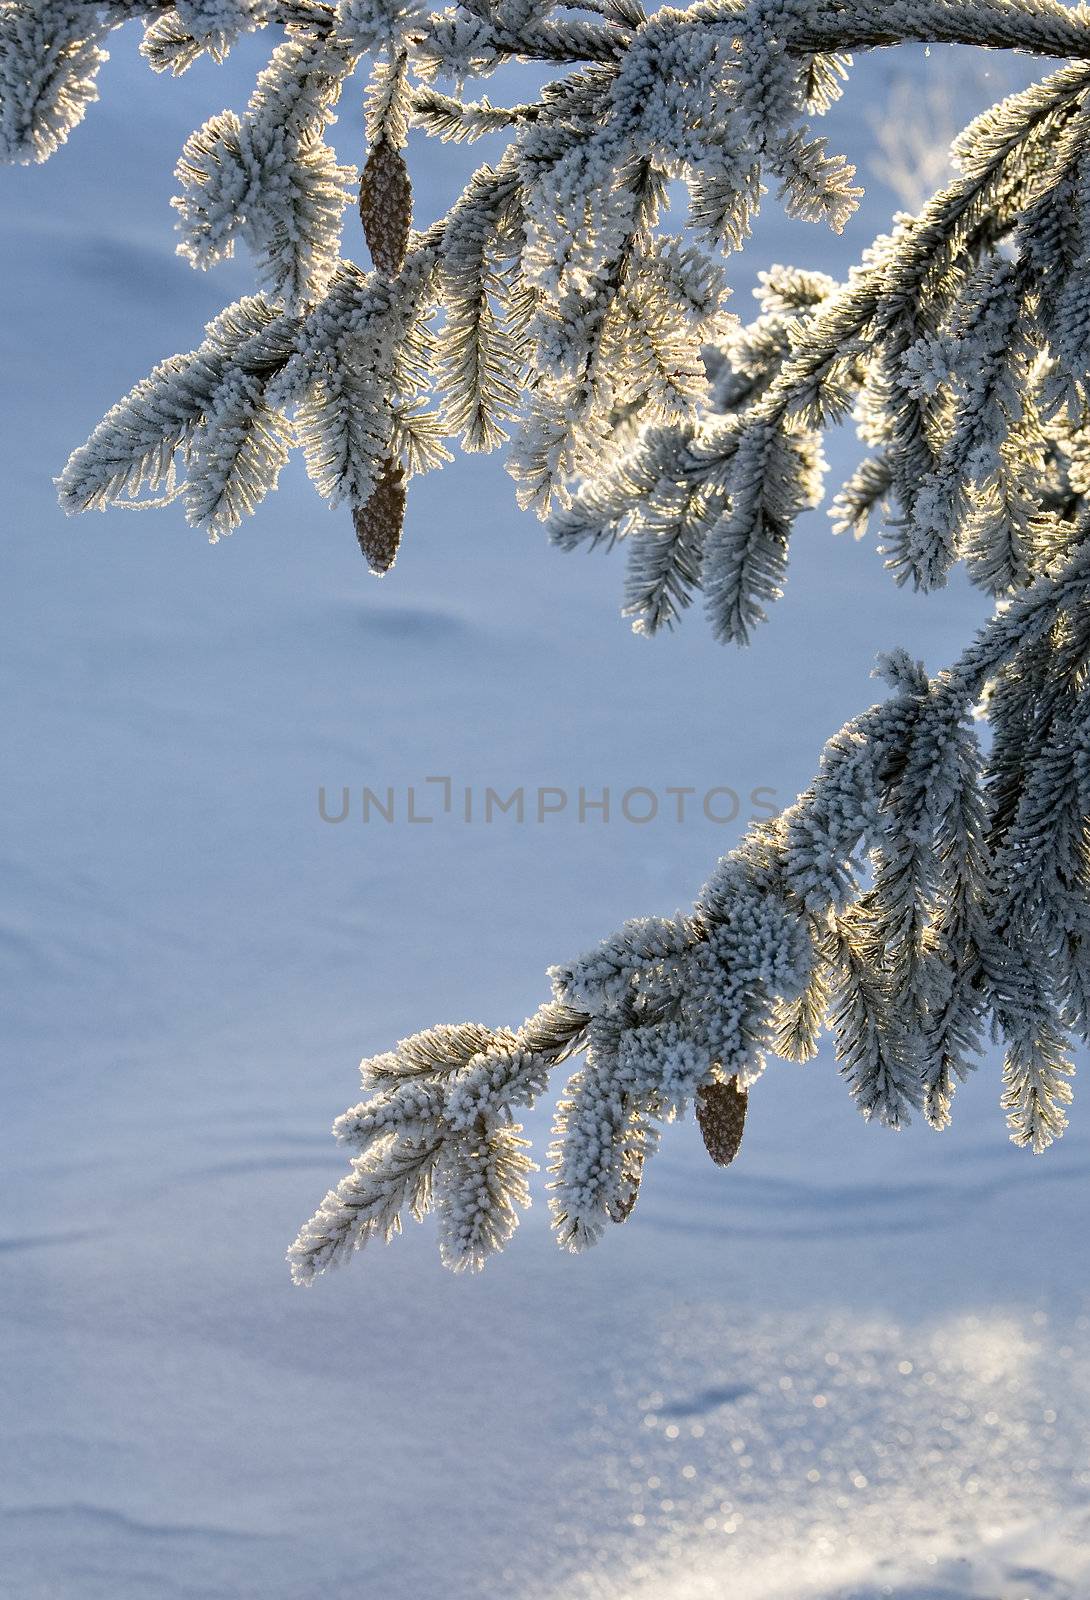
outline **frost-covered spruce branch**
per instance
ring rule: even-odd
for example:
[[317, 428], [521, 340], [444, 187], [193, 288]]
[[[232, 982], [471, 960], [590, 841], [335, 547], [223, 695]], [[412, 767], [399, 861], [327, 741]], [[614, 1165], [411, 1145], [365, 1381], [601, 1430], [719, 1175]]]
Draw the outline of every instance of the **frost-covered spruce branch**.
[[[883, 663], [894, 693], [831, 740], [811, 790], [723, 861], [689, 915], [630, 924], [586, 959], [553, 972], [555, 999], [519, 1030], [435, 1029], [364, 1065], [365, 1100], [337, 1125], [359, 1155], [292, 1251], [301, 1279], [435, 1204], [448, 1263], [475, 1266], [508, 1238], [527, 1196], [528, 1159], [513, 1114], [539, 1097], [569, 1055], [584, 1059], [560, 1096], [551, 1188], [559, 1238], [578, 1249], [630, 1214], [660, 1127], [693, 1101], [710, 1153], [723, 1163], [737, 1150], [748, 1094], [768, 1052], [805, 1060], [829, 1026], [848, 1085], [865, 1115], [898, 1127], [917, 1109], [939, 1128], [988, 1028], [1005, 1043], [1004, 1098], [1015, 1141], [1041, 1151], [1064, 1127], [1073, 1040], [1086, 1037], [1090, 987], [1088, 491], [1090, 487], [1090, 15], [1050, 0], [708, 0], [646, 16], [636, 0], [602, 0], [582, 16], [537, 0], [480, 0], [435, 14], [412, 0], [177, 0], [176, 5], [0, 0], [0, 155], [44, 160], [87, 111], [108, 31], [138, 16], [151, 66], [181, 72], [202, 52], [220, 59], [244, 31], [283, 31], [244, 113], [222, 112], [187, 140], [178, 169], [180, 251], [203, 268], [248, 245], [263, 291], [225, 310], [191, 354], [169, 358], [108, 414], [59, 480], [68, 509], [184, 497], [189, 519], [218, 537], [258, 505], [296, 444], [324, 498], [347, 503], [368, 562], [386, 571], [401, 539], [407, 477], [463, 449], [491, 449], [507, 441], [521, 500], [544, 516], [561, 546], [623, 542], [629, 551], [626, 609], [642, 632], [670, 626], [700, 593], [717, 637], [744, 642], [782, 588], [793, 521], [823, 496], [822, 428], [851, 414], [869, 453], [833, 502], [835, 525], [862, 533], [880, 512], [894, 577], [933, 589], [959, 564], [996, 600], [996, 617], [955, 668], [933, 679], [897, 651]], [[762, 278], [758, 318], [743, 327], [726, 316], [726, 257], [743, 246], [766, 185], [799, 217], [842, 228], [858, 200], [853, 171], [809, 126], [843, 90], [852, 51], [908, 40], [1012, 49], [1068, 62], [976, 119], [954, 143], [955, 181], [872, 245], [845, 283], [779, 266]], [[427, 232], [412, 234], [405, 137], [409, 123], [456, 141], [508, 129], [508, 145]], [[442, 92], [434, 80], [472, 81], [512, 59], [551, 63], [560, 71], [531, 102], [505, 107]], [[324, 138], [342, 92], [366, 62], [369, 152], [361, 170], [341, 166]], [[356, 193], [372, 269], [342, 254], [343, 211]], [[666, 184], [676, 179], [689, 188], [688, 225], [673, 237], [660, 228]]]
[[[1031, 524], [1039, 513], [1055, 513], [1055, 535], [1064, 540], [1080, 501], [1070, 475], [1085, 436], [1085, 381], [1090, 351], [1074, 356], [1076, 339], [1086, 340], [1082, 282], [1061, 257], [1060, 228], [1069, 254], [1074, 246], [1071, 187], [1054, 181], [1070, 176], [1087, 136], [1087, 68], [1073, 65], [979, 118], [957, 142], [963, 175], [873, 248], [843, 286], [821, 275], [775, 268], [758, 292], [764, 315], [729, 338], [717, 361], [713, 410], [671, 428], [648, 429], [550, 518], [554, 539], [565, 548], [624, 539], [630, 552], [626, 608], [641, 632], [670, 626], [699, 590], [717, 635], [744, 642], [781, 589], [793, 520], [823, 495], [819, 428], [855, 409], [862, 437], [874, 450], [833, 503], [836, 523], [862, 533], [876, 508], [891, 499], [886, 550], [897, 577], [927, 589], [943, 583], [956, 560], [991, 594], [1015, 593], [1033, 574]], [[999, 243], [1014, 240], [1022, 249], [1017, 261], [996, 252]]]
[[[814, 1056], [822, 1027], [831, 1028], [842, 1073], [863, 1115], [897, 1129], [918, 1109], [935, 1128], [947, 1126], [955, 1086], [976, 1066], [987, 1031], [1006, 1044], [1002, 1096], [1014, 1142], [1040, 1153], [1064, 1130], [1072, 1070], [1071, 1042], [1090, 1035], [1090, 528], [1082, 518], [1074, 553], [1050, 568], [995, 617], [954, 667], [932, 679], [901, 651], [879, 664], [893, 692], [830, 740], [813, 784], [780, 818], [753, 827], [740, 847], [723, 858], [689, 914], [630, 922], [585, 957], [551, 970], [554, 998], [516, 1032], [470, 1024], [429, 1030], [362, 1064], [365, 1098], [335, 1123], [336, 1136], [359, 1154], [289, 1252], [295, 1278], [305, 1283], [380, 1232], [389, 1239], [406, 1209], [417, 1219], [438, 1210], [442, 1258], [451, 1268], [476, 1268], [507, 1242], [528, 1199], [529, 1156], [514, 1114], [546, 1093], [560, 1063], [583, 1054], [559, 1098], [550, 1162], [553, 1223], [561, 1244], [580, 1251], [630, 1214], [661, 1127], [695, 1104], [710, 1152], [721, 1161], [736, 1150], [746, 1096], [772, 1054], [799, 1062]], [[994, 740], [985, 752], [973, 722], [983, 703], [993, 724]]]
[[[144, 24], [143, 53], [155, 71], [182, 72], [203, 53], [221, 61], [241, 34], [271, 29], [280, 38], [245, 110], [217, 113], [187, 140], [178, 167], [179, 252], [203, 269], [248, 246], [263, 292], [227, 310], [192, 353], [167, 359], [107, 415], [58, 480], [66, 510], [184, 500], [188, 520], [219, 538], [259, 505], [297, 445], [323, 498], [348, 505], [370, 565], [384, 572], [397, 554], [409, 477], [450, 460], [450, 446], [486, 451], [506, 444], [522, 502], [550, 519], [561, 544], [604, 534], [631, 541], [627, 611], [645, 631], [668, 625], [700, 590], [718, 635], [743, 640], [782, 586], [791, 523], [822, 494], [821, 426], [855, 407], [864, 439], [877, 447], [837, 505], [855, 527], [888, 498], [894, 505], [888, 549], [898, 576], [932, 586], [960, 559], [996, 593], [1030, 578], [1016, 531], [1064, 476], [1068, 424], [1082, 402], [1080, 172], [1090, 39], [1086, 13], [1051, 0], [712, 0], [646, 15], [638, 0], [603, 0], [582, 14], [547, 0], [480, 0], [434, 12], [420, 0], [0, 0], [0, 159], [48, 158], [89, 108], [109, 31], [132, 19]], [[727, 315], [726, 256], [743, 245], [766, 184], [799, 216], [841, 228], [859, 199], [851, 168], [809, 126], [842, 91], [853, 51], [910, 40], [1011, 49], [1074, 62], [977, 121], [957, 143], [964, 181], [873, 247], [856, 277], [821, 308], [827, 287], [799, 289], [740, 334]], [[411, 189], [402, 152], [410, 122], [445, 140], [508, 131], [500, 184], [482, 167], [426, 247], [410, 235]], [[532, 102], [504, 107], [443, 93], [434, 81], [482, 79], [510, 60], [542, 61], [559, 71]], [[361, 72], [367, 75], [369, 154], [361, 169], [341, 165], [325, 138], [343, 92]], [[961, 416], [965, 382], [985, 337], [996, 373], [978, 413]], [[373, 271], [345, 255], [344, 210], [358, 194]], [[691, 214], [680, 234], [662, 231], [662, 203], [669, 180], [688, 186]], [[1015, 418], [1011, 396], [1029, 389], [1035, 407]], [[995, 251], [1020, 236], [1019, 267]]]

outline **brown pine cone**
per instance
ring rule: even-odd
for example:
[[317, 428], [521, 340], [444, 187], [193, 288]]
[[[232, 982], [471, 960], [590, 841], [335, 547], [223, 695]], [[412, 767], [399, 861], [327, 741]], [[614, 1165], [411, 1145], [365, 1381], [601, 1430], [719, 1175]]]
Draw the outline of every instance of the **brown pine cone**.
[[403, 471], [397, 459], [387, 459], [367, 503], [353, 510], [353, 519], [358, 542], [373, 574], [384, 575], [393, 566], [400, 544], [405, 514], [406, 494]]
[[639, 1196], [642, 1177], [643, 1161], [642, 1156], [638, 1156], [630, 1163], [621, 1192], [608, 1210], [612, 1221], [617, 1224], [623, 1224], [631, 1214]]
[[726, 1167], [733, 1161], [742, 1141], [749, 1091], [739, 1086], [737, 1077], [732, 1077], [727, 1083], [715, 1082], [699, 1089], [696, 1098], [696, 1115], [708, 1154], [716, 1165]]
[[404, 262], [410, 229], [412, 208], [412, 188], [407, 166], [399, 150], [384, 139], [373, 146], [362, 171], [359, 194], [359, 210], [368, 246], [377, 271], [389, 278], [396, 277]]
[[639, 1194], [639, 1186], [635, 1185], [623, 1197], [618, 1199], [608, 1209], [612, 1222], [619, 1225], [624, 1223], [632, 1213]]

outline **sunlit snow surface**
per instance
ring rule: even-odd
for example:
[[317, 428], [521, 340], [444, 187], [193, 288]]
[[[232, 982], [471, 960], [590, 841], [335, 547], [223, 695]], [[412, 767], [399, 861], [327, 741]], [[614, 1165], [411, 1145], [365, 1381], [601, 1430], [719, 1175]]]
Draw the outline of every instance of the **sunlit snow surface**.
[[[668, 1130], [632, 1219], [584, 1260], [560, 1256], [549, 1237], [543, 1191], [513, 1247], [478, 1280], [443, 1275], [427, 1228], [303, 1293], [289, 1287], [283, 1249], [343, 1166], [328, 1124], [356, 1096], [355, 1060], [440, 1019], [517, 1023], [545, 994], [543, 971], [632, 915], [686, 904], [738, 830], [705, 820], [515, 823], [323, 824], [317, 786], [410, 786], [438, 774], [474, 788], [771, 788], [784, 803], [810, 778], [823, 738], [875, 695], [867, 674], [878, 649], [901, 642], [936, 668], [954, 656], [983, 605], [961, 585], [923, 602], [893, 588], [872, 545], [833, 540], [819, 515], [799, 528], [787, 597], [746, 655], [712, 646], [697, 615], [672, 639], [637, 641], [619, 618], [620, 559], [552, 553], [495, 462], [469, 462], [413, 487], [408, 541], [392, 576], [367, 579], [346, 516], [325, 513], [295, 467], [255, 522], [211, 551], [177, 512], [64, 521], [48, 480], [113, 399], [251, 283], [245, 262], [200, 279], [173, 258], [170, 168], [190, 127], [244, 94], [258, 54], [172, 82], [154, 81], [122, 47], [84, 129], [49, 167], [3, 174], [3, 377], [5, 814], [0, 966], [4, 988], [0, 1576], [3, 1600], [704, 1600], [1082, 1600], [1090, 1590], [1085, 1261], [1090, 1124], [1077, 1095], [1070, 1135], [1041, 1161], [1006, 1144], [994, 1063], [958, 1095], [952, 1133], [893, 1136], [860, 1123], [827, 1056], [805, 1069], [773, 1065], [754, 1096], [743, 1155], [728, 1174], [711, 1169], [691, 1125]], [[740, 307], [762, 259], [845, 264], [889, 215], [893, 197], [876, 185], [866, 214], [843, 240], [771, 223], [735, 279]], [[859, 152], [899, 66], [887, 55], [860, 75], [834, 134]], [[443, 148], [417, 153], [421, 205], [431, 213], [472, 155]], [[358, 107], [337, 128], [347, 157], [358, 144]]]
[[[928, 1597], [1082, 1595], [1090, 1564], [1079, 1545], [1090, 1531], [1086, 1514], [1065, 1509], [1085, 1498], [1090, 1481], [1085, 1451], [1087, 1408], [1085, 1371], [1044, 1315], [955, 1314], [914, 1327], [848, 1316], [746, 1319], [699, 1301], [665, 1323], [643, 1366], [619, 1382], [613, 1407], [602, 1403], [586, 1447], [604, 1464], [607, 1499], [619, 1523], [576, 1579], [553, 1593], [703, 1600], [729, 1593], [745, 1600], [791, 1595]], [[1067, 1335], [1083, 1345], [1088, 1324], [1082, 1317]]]

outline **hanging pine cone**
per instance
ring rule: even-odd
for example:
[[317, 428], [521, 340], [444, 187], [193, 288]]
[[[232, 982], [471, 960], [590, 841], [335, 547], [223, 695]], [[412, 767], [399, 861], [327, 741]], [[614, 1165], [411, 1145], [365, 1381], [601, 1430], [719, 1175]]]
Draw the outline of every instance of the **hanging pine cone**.
[[386, 139], [381, 139], [372, 149], [362, 171], [359, 194], [359, 210], [368, 246], [377, 271], [389, 278], [396, 277], [404, 262], [410, 229], [412, 208], [412, 188], [407, 166], [400, 152]]
[[608, 1209], [611, 1220], [616, 1224], [623, 1224], [631, 1214], [639, 1195], [639, 1183], [630, 1188], [624, 1196], [617, 1199]]
[[638, 1199], [642, 1177], [643, 1161], [642, 1156], [636, 1156], [628, 1166], [621, 1191], [615, 1200], [608, 1208], [611, 1219], [615, 1224], [623, 1224], [631, 1214]]
[[739, 1086], [737, 1077], [732, 1077], [727, 1083], [715, 1082], [699, 1089], [696, 1098], [696, 1115], [708, 1154], [716, 1165], [725, 1167], [731, 1164], [738, 1152], [742, 1140], [748, 1099], [748, 1090]]
[[394, 564], [400, 543], [405, 515], [406, 497], [403, 468], [396, 459], [390, 458], [384, 463], [382, 471], [367, 502], [353, 511], [353, 519], [358, 542], [373, 574], [384, 575]]

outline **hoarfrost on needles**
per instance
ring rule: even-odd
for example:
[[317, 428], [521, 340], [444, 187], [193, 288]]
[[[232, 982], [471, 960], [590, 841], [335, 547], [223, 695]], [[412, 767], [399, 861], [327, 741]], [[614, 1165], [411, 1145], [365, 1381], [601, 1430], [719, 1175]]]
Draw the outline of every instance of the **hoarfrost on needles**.
[[[992, 1034], [1006, 1044], [1003, 1099], [1014, 1141], [1040, 1152], [1064, 1131], [1074, 1048], [1090, 1018], [1090, 444], [1090, 21], [1056, 0], [707, 0], [646, 16], [638, 0], [604, 0], [584, 13], [540, 0], [477, 0], [433, 13], [415, 0], [0, 0], [0, 158], [27, 163], [50, 157], [90, 109], [110, 30], [138, 20], [150, 66], [178, 74], [204, 53], [219, 61], [243, 33], [275, 29], [271, 56], [244, 111], [215, 114], [185, 142], [177, 167], [179, 252], [202, 270], [246, 247], [262, 291], [225, 309], [188, 354], [169, 356], [110, 410], [58, 479], [67, 511], [183, 498], [188, 519], [216, 539], [256, 510], [295, 447], [321, 497], [347, 507], [367, 559], [385, 572], [400, 545], [408, 478], [464, 450], [506, 449], [517, 492], [563, 549], [619, 545], [628, 555], [624, 611], [647, 636], [674, 626], [698, 598], [717, 639], [746, 643], [783, 590], [795, 522], [825, 495], [824, 429], [851, 416], [866, 450], [832, 503], [834, 526], [863, 536], [877, 520], [895, 580], [934, 590], [959, 566], [994, 600], [994, 615], [951, 667], [933, 674], [895, 649], [880, 662], [890, 693], [830, 739], [810, 788], [721, 862], [689, 913], [631, 922], [583, 957], [552, 969], [553, 998], [519, 1029], [433, 1028], [364, 1063], [364, 1099], [335, 1125], [355, 1157], [291, 1250], [300, 1282], [434, 1208], [445, 1263], [474, 1269], [508, 1240], [529, 1198], [530, 1159], [513, 1114], [543, 1095], [572, 1057], [549, 1158], [553, 1219], [561, 1243], [580, 1250], [631, 1213], [662, 1126], [689, 1108], [740, 1105], [771, 1054], [806, 1061], [827, 1026], [862, 1115], [896, 1128], [917, 1114], [945, 1127], [956, 1090]], [[859, 202], [853, 168], [813, 127], [846, 86], [853, 53], [902, 41], [951, 42], [1039, 55], [1049, 70], [975, 120], [955, 141], [953, 179], [873, 243], [844, 282], [783, 266], [761, 275], [756, 316], [738, 321], [729, 302], [729, 256], [742, 248], [767, 188], [797, 217], [841, 230]], [[455, 142], [503, 133], [507, 144], [426, 231], [411, 232], [411, 183], [403, 155], [409, 126]], [[369, 154], [360, 169], [339, 164], [326, 138], [346, 85], [366, 71]], [[505, 106], [443, 90], [521, 59], [552, 71], [534, 100]], [[357, 194], [372, 263], [345, 254], [344, 213]], [[689, 193], [684, 229], [664, 231], [665, 198], [675, 182]]]

